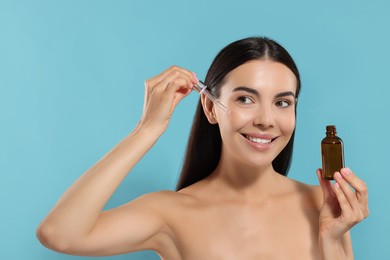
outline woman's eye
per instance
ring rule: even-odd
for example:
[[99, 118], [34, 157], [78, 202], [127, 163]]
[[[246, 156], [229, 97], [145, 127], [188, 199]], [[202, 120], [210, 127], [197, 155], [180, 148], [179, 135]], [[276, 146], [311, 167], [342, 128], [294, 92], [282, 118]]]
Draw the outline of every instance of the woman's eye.
[[284, 108], [288, 107], [292, 104], [291, 103], [290, 101], [283, 100], [279, 100], [281, 101], [277, 101], [276, 104], [278, 106]]
[[240, 103], [245, 104], [249, 104], [253, 103], [253, 100], [248, 97], [242, 96], [240, 97], [237, 98], [237, 99]]

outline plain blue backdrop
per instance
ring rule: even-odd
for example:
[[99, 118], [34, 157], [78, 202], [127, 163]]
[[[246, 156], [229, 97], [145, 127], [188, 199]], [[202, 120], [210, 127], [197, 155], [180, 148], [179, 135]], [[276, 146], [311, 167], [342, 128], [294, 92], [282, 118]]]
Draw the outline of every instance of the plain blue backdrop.
[[[346, 162], [369, 186], [371, 216], [352, 230], [356, 259], [383, 259], [390, 255], [388, 237], [390, 230], [389, 220], [388, 154], [390, 126], [389, 45], [390, 5], [388, 1], [317, 0], [281, 1], [212, 1], [208, 0], [186, 1], [73, 1], [0, 1], [0, 232], [0, 259], [92, 259], [58, 254], [43, 247], [35, 237], [35, 229], [69, 185], [106, 153], [133, 129], [141, 115], [144, 95], [143, 82], [174, 64], [190, 69], [202, 79], [216, 53], [228, 43], [247, 36], [264, 35], [276, 40], [289, 50], [299, 67], [302, 77], [302, 94], [299, 101], [295, 153], [289, 177], [311, 184], [317, 184], [315, 169], [321, 166], [319, 146], [327, 124], [336, 124], [340, 136], [344, 139]], [[173, 189], [178, 176], [195, 107], [199, 96], [194, 92], [177, 107], [167, 131], [124, 181], [108, 203], [107, 208], [118, 206], [145, 193], [165, 189]], [[159, 259], [152, 251], [105, 258], [106, 259]]]

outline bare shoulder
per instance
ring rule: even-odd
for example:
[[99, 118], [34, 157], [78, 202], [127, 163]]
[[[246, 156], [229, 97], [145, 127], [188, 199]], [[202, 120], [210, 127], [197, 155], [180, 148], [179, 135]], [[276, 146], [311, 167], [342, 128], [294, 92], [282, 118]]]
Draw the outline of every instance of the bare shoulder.
[[156, 210], [161, 209], [165, 211], [166, 207], [178, 206], [181, 204], [185, 203], [186, 199], [188, 199], [186, 195], [175, 191], [167, 190], [161, 190], [163, 191], [159, 191], [145, 194], [137, 198], [131, 202], [129, 203], [134, 204], [138, 204], [156, 209]]
[[318, 209], [320, 209], [323, 203], [323, 193], [321, 187], [318, 185], [314, 185], [308, 184], [289, 178], [288, 178], [293, 185], [296, 193], [301, 196], [306, 200], [308, 200], [312, 202]]

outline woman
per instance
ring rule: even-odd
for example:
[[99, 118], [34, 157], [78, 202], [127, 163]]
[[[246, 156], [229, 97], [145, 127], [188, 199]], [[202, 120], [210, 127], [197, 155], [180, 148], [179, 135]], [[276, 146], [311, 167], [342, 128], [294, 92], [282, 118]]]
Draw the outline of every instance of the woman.
[[294, 62], [285, 49], [274, 41], [266, 38], [254, 37], [237, 41], [224, 48], [215, 59], [208, 72], [205, 83], [210, 87], [210, 92], [229, 109], [226, 113], [202, 94], [197, 110], [177, 191], [161, 191], [145, 195], [120, 207], [102, 212], [104, 205], [127, 174], [163, 133], [178, 102], [190, 93], [198, 80], [195, 74], [183, 68], [174, 66], [145, 82], [146, 91], [143, 115], [135, 129], [130, 134], [76, 181], [62, 197], [37, 230], [38, 239], [46, 246], [57, 251], [70, 254], [98, 256], [118, 254], [148, 249], [155, 251], [164, 259], [354, 259], [349, 231], [353, 226], [368, 216], [367, 186], [348, 167], [335, 174], [335, 185], [321, 177], [321, 170], [317, 170], [320, 186], [309, 186], [286, 177], [291, 159], [294, 136], [297, 100], [300, 88], [300, 77]]

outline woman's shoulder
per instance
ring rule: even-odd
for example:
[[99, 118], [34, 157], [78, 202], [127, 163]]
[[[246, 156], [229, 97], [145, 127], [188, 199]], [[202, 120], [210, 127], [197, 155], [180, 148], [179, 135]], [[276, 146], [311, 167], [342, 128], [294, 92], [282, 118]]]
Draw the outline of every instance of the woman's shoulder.
[[288, 178], [293, 185], [293, 189], [296, 194], [301, 197], [306, 201], [309, 201], [316, 205], [317, 208], [320, 209], [323, 203], [323, 193], [321, 187], [318, 185], [313, 185], [305, 183], [289, 178]]
[[185, 194], [170, 190], [160, 190], [162, 191], [157, 191], [149, 193], [142, 195], [134, 200], [130, 202], [130, 204], [135, 203], [154, 210], [156, 211], [160, 211], [161, 213], [166, 212], [166, 208], [171, 209], [173, 208], [178, 209], [179, 207], [189, 203], [190, 197]]

